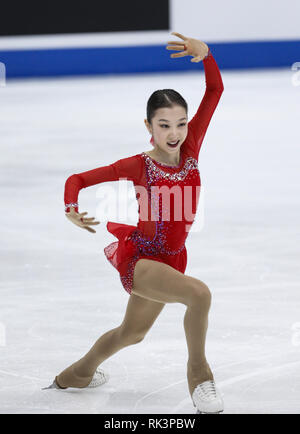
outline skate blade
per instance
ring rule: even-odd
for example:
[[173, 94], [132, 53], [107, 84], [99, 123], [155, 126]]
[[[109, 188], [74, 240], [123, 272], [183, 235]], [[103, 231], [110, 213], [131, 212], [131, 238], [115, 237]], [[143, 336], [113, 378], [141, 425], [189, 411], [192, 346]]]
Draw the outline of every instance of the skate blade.
[[59, 388], [56, 383], [55, 380], [54, 380], [52, 384], [50, 386], [42, 388], [42, 390], [55, 389], [59, 389]]
[[223, 412], [223, 410], [222, 410], [218, 412], [202, 412], [198, 410], [197, 410], [196, 414], [219, 414]]

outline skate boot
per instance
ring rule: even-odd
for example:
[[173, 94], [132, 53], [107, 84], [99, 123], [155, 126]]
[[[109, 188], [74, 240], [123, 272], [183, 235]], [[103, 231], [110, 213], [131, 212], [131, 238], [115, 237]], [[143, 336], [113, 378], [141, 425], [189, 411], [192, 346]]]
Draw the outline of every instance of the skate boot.
[[[86, 387], [87, 388], [94, 388], [99, 386], [105, 383], [110, 379], [109, 374], [103, 371], [104, 370], [98, 367], [95, 372], [91, 381]], [[51, 385], [42, 389], [42, 390], [51, 389], [67, 389], [67, 387], [61, 387], [57, 384], [56, 377], [55, 379]]]
[[196, 414], [215, 414], [223, 412], [224, 408], [223, 400], [220, 393], [216, 387], [214, 380], [209, 380], [204, 382], [197, 385], [193, 392], [192, 396], [193, 404], [197, 409]]

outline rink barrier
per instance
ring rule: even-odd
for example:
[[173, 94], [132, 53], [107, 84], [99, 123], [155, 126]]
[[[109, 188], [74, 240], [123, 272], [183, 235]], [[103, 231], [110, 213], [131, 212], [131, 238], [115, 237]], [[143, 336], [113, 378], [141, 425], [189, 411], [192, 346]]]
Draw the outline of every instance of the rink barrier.
[[[156, 73], [194, 70], [198, 68], [203, 68], [202, 62], [198, 64], [190, 62], [191, 56], [175, 59], [170, 57], [171, 51], [165, 49], [166, 45], [144, 45], [140, 46], [106, 47], [93, 47], [79, 48], [0, 50], [0, 60], [6, 67], [6, 78], [43, 77], [89, 75]], [[212, 43], [208, 44], [221, 70], [231, 69], [235, 70], [241, 69], [291, 67], [294, 62], [300, 61], [300, 40], [286, 40], [282, 41], [268, 41]]]

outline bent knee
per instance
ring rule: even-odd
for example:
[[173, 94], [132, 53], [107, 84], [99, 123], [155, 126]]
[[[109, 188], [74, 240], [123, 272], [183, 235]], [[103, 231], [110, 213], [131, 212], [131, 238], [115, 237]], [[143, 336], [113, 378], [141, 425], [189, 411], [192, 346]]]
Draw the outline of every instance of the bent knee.
[[206, 309], [206, 310], [210, 308], [212, 296], [211, 292], [207, 285], [203, 282], [197, 279], [193, 279], [193, 281], [189, 284], [191, 284], [190, 291], [191, 296], [190, 297], [190, 304], [194, 307], [198, 307], [201, 309]]

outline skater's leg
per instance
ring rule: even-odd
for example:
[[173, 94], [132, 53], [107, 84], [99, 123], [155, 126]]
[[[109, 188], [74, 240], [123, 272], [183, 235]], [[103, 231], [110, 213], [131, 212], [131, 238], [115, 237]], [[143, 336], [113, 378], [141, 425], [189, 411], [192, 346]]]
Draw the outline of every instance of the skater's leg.
[[121, 349], [128, 346], [141, 342], [152, 326], [165, 304], [145, 299], [136, 295], [131, 294], [129, 298], [125, 315], [122, 324], [118, 327], [101, 336], [90, 350], [78, 364], [77, 373], [83, 376], [93, 375], [99, 364]]
[[59, 374], [56, 378], [57, 384], [61, 387], [86, 387], [90, 382], [99, 364], [124, 347], [135, 344], [142, 341], [142, 340], [153, 324], [164, 306], [164, 304], [159, 302], [148, 300], [133, 294], [130, 294], [124, 319], [120, 326], [107, 332], [100, 337], [89, 351], [83, 358], [79, 360]]
[[197, 385], [205, 381], [214, 379], [212, 372], [206, 360], [205, 349], [206, 336], [208, 325], [208, 315], [210, 303], [210, 298], [208, 295], [206, 301], [199, 308], [195, 307], [187, 308], [184, 318], [184, 326], [188, 350], [189, 357], [187, 365], [187, 373], [189, 390], [191, 395]]
[[187, 367], [187, 373], [189, 389], [191, 395], [196, 385], [207, 380], [213, 379], [213, 375], [206, 360], [205, 353], [205, 344], [208, 321], [208, 314], [211, 302], [211, 294], [208, 287], [201, 281], [197, 279], [183, 274], [166, 264], [146, 259], [140, 259], [135, 266], [134, 277], [133, 293], [154, 301], [165, 303], [184, 303], [187, 307], [184, 319], [184, 325], [187, 343], [189, 357]]

